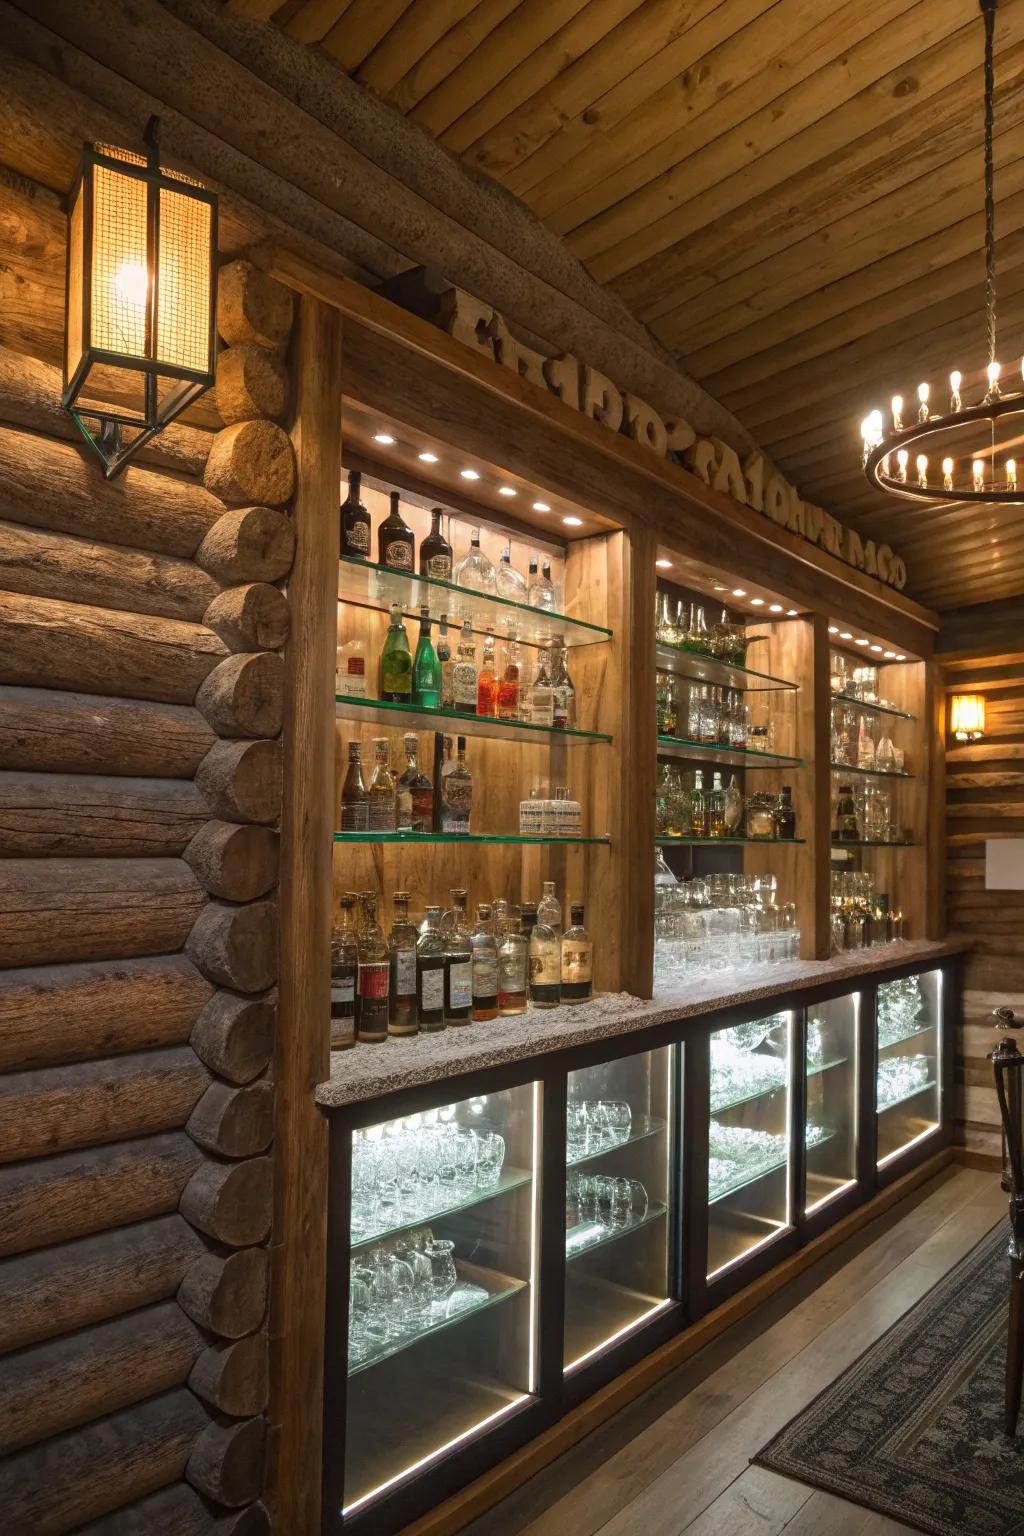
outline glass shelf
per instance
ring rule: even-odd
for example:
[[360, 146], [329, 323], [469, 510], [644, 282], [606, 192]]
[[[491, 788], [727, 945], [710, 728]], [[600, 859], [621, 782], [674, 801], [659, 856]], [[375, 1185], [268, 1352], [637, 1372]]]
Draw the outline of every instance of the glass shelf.
[[539, 646], [558, 636], [569, 647], [609, 640], [612, 630], [561, 614], [527, 606], [497, 596], [478, 593], [443, 580], [409, 574], [350, 557], [339, 558], [338, 599], [385, 612], [397, 603], [410, 620], [418, 619], [421, 606], [427, 606], [435, 621], [444, 613], [459, 625], [468, 617], [475, 631], [482, 634], [489, 628], [499, 635], [514, 632], [522, 643]]
[[841, 693], [832, 693], [831, 702], [833, 706], [841, 705], [865, 712], [911, 721], [917, 719], [914, 715], [908, 712], [897, 709], [893, 706], [862, 701]]
[[347, 832], [335, 831], [332, 838], [335, 844], [375, 843], [388, 844], [477, 844], [500, 845], [610, 845], [610, 835], [576, 837], [551, 835], [499, 834], [467, 834], [402, 831], [386, 832]]
[[794, 846], [804, 844], [806, 839], [798, 838], [702, 837], [690, 837], [663, 835], [655, 838], [656, 846], [663, 847], [681, 846], [698, 847], [741, 846]]
[[[788, 1087], [788, 1079], [784, 1077], [775, 1083], [742, 1094], [734, 1098], [719, 1102], [712, 1095], [711, 1102], [711, 1113], [716, 1116], [746, 1104], [786, 1091]], [[848, 1058], [840, 1057], [823, 1063], [812, 1064], [808, 1062], [806, 1076], [810, 1078], [823, 1074], [832, 1069], [846, 1064]]]
[[514, 1279], [468, 1265], [459, 1267], [459, 1278], [481, 1286], [488, 1280], [486, 1296], [480, 1297], [476, 1304], [465, 1308], [452, 1316], [432, 1317], [430, 1322], [418, 1332], [387, 1341], [366, 1358], [350, 1365], [348, 1372], [350, 1378], [429, 1338], [434, 1337], [468, 1319], [476, 1317], [527, 1288], [528, 1282]]
[[656, 647], [657, 666], [661, 670], [672, 670], [679, 675], [700, 682], [745, 691], [796, 691], [800, 685], [741, 665], [659, 643]]
[[632, 1119], [629, 1136], [604, 1147], [571, 1155], [567, 1153], [566, 1166], [571, 1167], [603, 1157], [620, 1150], [629, 1145], [657, 1134], [666, 1128], [667, 1121], [656, 1117], [639, 1115]]
[[[709, 1206], [713, 1206], [747, 1187], [783, 1170], [788, 1171], [790, 1162], [787, 1157], [773, 1161], [753, 1170], [740, 1172], [735, 1181], [724, 1188], [709, 1195]], [[834, 1133], [823, 1136], [807, 1145], [806, 1151], [808, 1155], [834, 1139]]]
[[476, 1188], [460, 1199], [455, 1199], [451, 1203], [398, 1222], [365, 1235], [358, 1235], [358, 1230], [353, 1223], [350, 1250], [354, 1253], [398, 1234], [431, 1224], [453, 1214], [467, 1210], [530, 1183], [531, 1177], [529, 1171], [513, 1167], [504, 1167], [496, 1184], [485, 1188]]
[[[626, 1225], [610, 1229], [591, 1222], [582, 1223], [566, 1231], [566, 1262], [570, 1263], [586, 1254], [606, 1247], [611, 1243], [643, 1228], [664, 1217], [667, 1212], [667, 1205], [652, 1201], [643, 1217], [633, 1219]], [[575, 1233], [581, 1241], [589, 1229], [594, 1231], [594, 1240], [585, 1242], [573, 1249], [568, 1246], [571, 1238]]]
[[936, 1025], [934, 1020], [883, 1043], [879, 1038], [877, 1045], [877, 1049], [880, 1054], [921, 1036], [929, 1033], [935, 1029]]
[[833, 839], [831, 845], [834, 850], [854, 850], [867, 847], [872, 848], [878, 848], [903, 849], [918, 846], [912, 840], [896, 841], [861, 839], [854, 841], [842, 841]]
[[876, 1111], [879, 1116], [918, 1097], [926, 1091], [935, 1091], [937, 1087], [936, 1080], [930, 1080], [916, 1087], [909, 1092], [884, 1103], [877, 1102], [877, 1088], [876, 1092]]
[[804, 759], [749, 749], [733, 748], [692, 741], [658, 734], [657, 740], [658, 755], [739, 766], [752, 770], [760, 768], [802, 767]]
[[830, 768], [834, 774], [847, 774], [885, 779], [905, 780], [914, 778], [916, 776], [905, 771], [884, 770], [856, 767], [847, 764], [831, 761]]
[[550, 744], [559, 739], [566, 739], [575, 745], [612, 742], [612, 735], [573, 728], [555, 728], [523, 721], [507, 720], [479, 716], [441, 707], [418, 706], [341, 694], [336, 697], [336, 714], [343, 716], [346, 710], [352, 710], [369, 723], [403, 729], [438, 730], [437, 721], [453, 721], [456, 728], [448, 728], [446, 734], [486, 736], [499, 739], [524, 741], [530, 738]]

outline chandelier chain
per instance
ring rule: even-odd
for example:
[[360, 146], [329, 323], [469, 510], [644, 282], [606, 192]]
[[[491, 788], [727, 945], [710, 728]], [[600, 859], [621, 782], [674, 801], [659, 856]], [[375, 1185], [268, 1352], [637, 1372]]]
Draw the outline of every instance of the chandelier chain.
[[984, 153], [985, 199], [986, 315], [989, 364], [994, 363], [996, 356], [996, 287], [993, 143], [994, 105], [994, 66], [993, 61], [995, 16], [997, 0], [982, 0], [985, 35], [984, 74]]

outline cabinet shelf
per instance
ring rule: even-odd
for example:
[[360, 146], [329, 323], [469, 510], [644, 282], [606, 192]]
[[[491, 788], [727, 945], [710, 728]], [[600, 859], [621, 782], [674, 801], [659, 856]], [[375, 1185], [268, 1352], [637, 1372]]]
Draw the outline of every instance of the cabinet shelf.
[[[789, 1170], [789, 1158], [776, 1159], [756, 1169], [739, 1173], [735, 1181], [715, 1192], [709, 1192], [709, 1207], [718, 1204], [746, 1188], [783, 1170]], [[807, 1155], [825, 1145], [836, 1137], [834, 1132], [819, 1138], [806, 1146]]]
[[916, 775], [903, 771], [885, 770], [857, 767], [832, 760], [830, 764], [831, 771], [835, 774], [848, 774], [857, 776], [884, 779], [906, 780], [913, 779]]
[[[607, 1247], [610, 1243], [623, 1238], [665, 1217], [667, 1213], [667, 1205], [657, 1202], [652, 1202], [643, 1216], [623, 1226], [609, 1229], [600, 1227], [598, 1223], [582, 1223], [566, 1230], [566, 1262], [570, 1263], [593, 1251]], [[583, 1245], [570, 1249], [569, 1243], [575, 1233]], [[582, 1241], [589, 1229], [594, 1229], [594, 1241]]]
[[387, 844], [475, 844], [498, 845], [561, 845], [570, 846], [593, 845], [610, 845], [610, 835], [576, 837], [570, 836], [514, 834], [466, 834], [404, 831], [382, 832], [377, 831], [348, 832], [334, 831], [333, 842], [340, 845], [372, 843]]
[[876, 1111], [878, 1115], [882, 1115], [911, 1101], [926, 1092], [934, 1092], [938, 1086], [933, 1079], [920, 1085], [892, 1100], [882, 1103], [877, 1103], [877, 1088], [876, 1092]]
[[635, 1116], [632, 1121], [629, 1136], [607, 1146], [570, 1155], [567, 1152], [566, 1163], [567, 1169], [614, 1153], [634, 1143], [648, 1138], [664, 1130], [667, 1124], [665, 1120], [650, 1116]]
[[802, 767], [805, 761], [801, 758], [742, 748], [734, 748], [698, 742], [659, 734], [657, 738], [658, 756], [676, 757], [689, 760], [740, 766], [750, 770], [789, 767]]
[[897, 1047], [931, 1032], [937, 1027], [934, 1021], [929, 1022], [885, 1042], [878, 1040], [877, 1049], [879, 1054], [893, 1050]]
[[[612, 742], [612, 735], [573, 728], [556, 728], [523, 721], [506, 720], [479, 716], [441, 707], [416, 706], [343, 694], [336, 694], [336, 715], [343, 717], [350, 712], [366, 722], [387, 727], [436, 731], [441, 728], [449, 735], [481, 736], [524, 742], [533, 739], [547, 745], [563, 739], [574, 745], [585, 745]], [[437, 725], [438, 721], [454, 723], [447, 727]]]
[[[784, 1076], [781, 1080], [758, 1089], [743, 1093], [734, 1098], [718, 1101], [712, 1095], [711, 1102], [711, 1114], [716, 1116], [752, 1102], [772, 1096], [788, 1089], [788, 1078]], [[848, 1058], [840, 1057], [821, 1063], [807, 1063], [806, 1077], [810, 1079], [840, 1066], [847, 1064]]]
[[762, 672], [717, 658], [659, 643], [655, 648], [658, 670], [670, 670], [676, 675], [701, 683], [727, 687], [740, 691], [797, 691], [799, 684]]
[[910, 721], [917, 719], [914, 715], [908, 712], [897, 709], [890, 705], [870, 702], [859, 700], [845, 694], [832, 692], [831, 697], [831, 703], [833, 707], [840, 706], [851, 708], [864, 712]]
[[854, 841], [848, 841], [833, 839], [831, 845], [834, 850], [856, 850], [862, 848], [877, 848], [904, 849], [918, 846], [915, 842], [908, 840], [893, 841], [883, 840], [861, 839]]
[[350, 1364], [348, 1373], [349, 1378], [380, 1364], [400, 1353], [440, 1334], [471, 1318], [477, 1317], [494, 1306], [511, 1298], [527, 1288], [528, 1282], [512, 1278], [468, 1264], [459, 1264], [458, 1269], [459, 1279], [482, 1287], [486, 1292], [476, 1303], [457, 1312], [451, 1316], [441, 1315], [430, 1320], [419, 1332], [388, 1341], [380, 1346], [364, 1359]]
[[805, 843], [807, 839], [801, 838], [711, 837], [692, 837], [660, 835], [655, 839], [656, 846], [663, 847], [683, 846], [692, 847], [748, 846], [797, 846]]
[[396, 603], [408, 619], [417, 620], [421, 606], [427, 606], [434, 621], [444, 614], [458, 626], [468, 617], [475, 632], [483, 635], [490, 628], [499, 637], [514, 633], [521, 642], [540, 647], [557, 635], [566, 646], [577, 646], [609, 640], [613, 634], [610, 629], [551, 611], [535, 608], [493, 595], [477, 593], [448, 581], [403, 573], [371, 562], [343, 556], [339, 559], [338, 600], [386, 612]]
[[438, 1208], [378, 1229], [370, 1233], [357, 1235], [359, 1228], [353, 1227], [350, 1250], [355, 1253], [401, 1233], [432, 1224], [451, 1215], [465, 1211], [530, 1183], [532, 1175], [528, 1170], [511, 1167], [504, 1167], [495, 1186], [476, 1188], [464, 1196]]

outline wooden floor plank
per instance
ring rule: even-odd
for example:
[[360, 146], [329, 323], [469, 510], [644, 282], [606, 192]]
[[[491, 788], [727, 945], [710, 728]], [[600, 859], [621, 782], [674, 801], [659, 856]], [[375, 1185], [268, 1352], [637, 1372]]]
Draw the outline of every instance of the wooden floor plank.
[[831, 1536], [905, 1536], [912, 1536], [912, 1528], [902, 1523], [849, 1502], [828, 1493], [816, 1491], [802, 1506], [795, 1516], [784, 1528], [785, 1536], [821, 1536], [824, 1531]]
[[765, 1468], [750, 1466], [710, 1505], [692, 1520], [678, 1527], [687, 1536], [779, 1536], [813, 1496], [813, 1490]]

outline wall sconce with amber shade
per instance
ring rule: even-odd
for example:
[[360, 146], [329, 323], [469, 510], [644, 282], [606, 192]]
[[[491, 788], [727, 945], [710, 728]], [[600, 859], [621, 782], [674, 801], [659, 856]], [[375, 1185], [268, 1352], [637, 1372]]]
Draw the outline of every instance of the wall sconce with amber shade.
[[982, 695], [970, 694], [954, 694], [951, 699], [950, 732], [957, 741], [967, 742], [980, 740], [984, 736], [985, 722], [985, 700]]
[[158, 163], [158, 122], [154, 117], [146, 130], [147, 156], [100, 144], [87, 144], [69, 203], [64, 389], [61, 401], [102, 461], [108, 479], [117, 473], [128, 459], [214, 383], [216, 354], [216, 290], [217, 198], [199, 183]]

